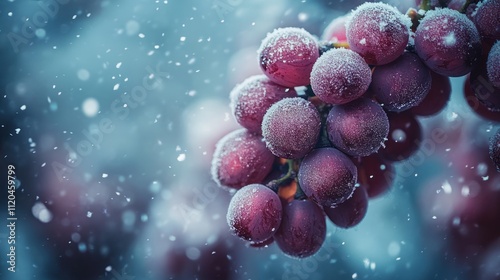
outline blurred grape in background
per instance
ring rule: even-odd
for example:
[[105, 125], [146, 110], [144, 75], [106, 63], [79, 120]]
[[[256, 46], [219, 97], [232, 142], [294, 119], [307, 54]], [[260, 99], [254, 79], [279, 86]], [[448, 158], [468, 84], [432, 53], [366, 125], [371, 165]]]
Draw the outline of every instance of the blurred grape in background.
[[[328, 222], [325, 242], [317, 254], [302, 260], [286, 257], [275, 244], [258, 249], [247, 246], [231, 234], [225, 218], [231, 194], [219, 187], [210, 177], [210, 167], [216, 141], [239, 127], [232, 116], [228, 101], [231, 89], [251, 75], [261, 74], [257, 54], [261, 40], [277, 27], [302, 27], [318, 38], [332, 20], [345, 14], [364, 1], [162, 0], [119, 1], [115, 0], [54, 0], [32, 1], [9, 0], [0, 3], [0, 102], [1, 172], [6, 175], [9, 163], [16, 167], [16, 273], [7, 270], [8, 234], [3, 225], [0, 234], [0, 279], [230, 279], [498, 279], [500, 263], [500, 178], [488, 156], [488, 139], [496, 132], [497, 123], [475, 112], [480, 104], [471, 109], [464, 77], [451, 78], [451, 97], [445, 110], [436, 115], [419, 118], [422, 128], [418, 149], [407, 159], [393, 163], [397, 172], [390, 190], [370, 201], [365, 219], [353, 229], [341, 229]], [[2, 224], [7, 222], [7, 190], [0, 194]], [[416, 1], [391, 1], [385, 1], [405, 13]]]

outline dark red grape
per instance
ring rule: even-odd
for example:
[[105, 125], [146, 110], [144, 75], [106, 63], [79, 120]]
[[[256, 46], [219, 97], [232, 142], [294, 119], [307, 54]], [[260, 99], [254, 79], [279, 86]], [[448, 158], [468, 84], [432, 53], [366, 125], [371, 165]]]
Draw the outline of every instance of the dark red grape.
[[497, 171], [500, 171], [500, 130], [497, 130], [497, 131], [493, 137], [491, 137], [489, 145], [489, 154], [491, 159], [494, 163], [496, 167]]
[[333, 106], [328, 115], [326, 124], [329, 139], [334, 146], [346, 154], [353, 156], [367, 156], [379, 150], [388, 134], [389, 126], [387, 115], [379, 104], [372, 100], [367, 98], [360, 98], [346, 104]]
[[471, 15], [476, 26], [482, 36], [493, 39], [498, 40], [500, 39], [500, 0], [485, 0], [478, 3], [475, 11]]
[[498, 112], [490, 111], [476, 96], [471, 86], [470, 79], [470, 75], [468, 75], [467, 78], [464, 83], [464, 95], [465, 99], [470, 107], [475, 113], [481, 117], [491, 121], [500, 122], [500, 112]]
[[455, 10], [444, 8], [443, 9], [429, 10], [421, 21], [415, 33], [415, 50], [429, 68], [439, 74], [447, 76], [461, 76], [469, 73], [480, 57], [481, 53], [481, 43], [479, 33], [474, 24], [463, 14]]
[[217, 143], [213, 158], [211, 172], [213, 178], [219, 185], [237, 189], [249, 184], [261, 182], [271, 171], [274, 159], [273, 155], [267, 148], [260, 135], [254, 134], [249, 132], [245, 129], [241, 129], [232, 132], [225, 136]]
[[299, 168], [298, 179], [300, 185], [305, 194], [316, 202], [324, 207], [333, 207], [347, 200], [353, 193], [357, 179], [357, 170], [355, 165], [348, 157], [338, 150], [334, 148], [320, 148], [313, 151], [305, 156]]
[[429, 70], [416, 54], [406, 52], [393, 62], [385, 65], [375, 67], [372, 78], [371, 89], [375, 95], [376, 99], [382, 104], [386, 110], [400, 112], [406, 110], [419, 104], [427, 95], [431, 87], [432, 78]]
[[487, 68], [487, 64], [488, 54], [491, 50], [487, 49], [488, 53], [483, 56], [478, 64], [472, 71], [470, 75], [470, 86], [474, 92], [478, 100], [490, 110], [496, 112], [500, 112], [500, 87], [496, 86], [490, 81]]
[[330, 50], [323, 54], [315, 63], [311, 75], [311, 86], [316, 96], [326, 103], [333, 104], [343, 104], [351, 101], [363, 95], [369, 87], [371, 80], [371, 69], [361, 56], [353, 51], [346, 49], [339, 48]]
[[354, 10], [351, 17], [346, 24], [346, 33], [348, 42], [351, 49], [361, 55], [369, 65], [379, 65], [386, 64], [393, 61], [401, 55], [405, 49], [409, 40], [409, 29], [411, 25], [411, 19], [400, 12], [395, 8], [389, 5], [382, 3], [364, 3]]
[[367, 157], [358, 158], [358, 159], [354, 161], [358, 169], [358, 180], [362, 187], [366, 189], [369, 198], [374, 198], [383, 194], [390, 189], [396, 176], [396, 172], [394, 167], [391, 162], [383, 158], [380, 153], [375, 153]]
[[400, 161], [408, 158], [417, 151], [422, 140], [422, 131], [421, 126], [414, 114], [408, 111], [400, 113], [388, 113], [390, 128], [388, 137], [388, 141], [385, 142], [385, 148], [379, 151], [383, 157], [391, 161]]
[[[500, 87], [500, 41], [497, 41], [493, 46], [489, 52], [486, 65], [487, 69], [488, 78], [492, 85], [496, 87]], [[500, 18], [500, 14], [499, 13], [498, 18]]]
[[261, 124], [264, 115], [271, 105], [286, 97], [294, 97], [298, 95], [293, 88], [287, 88], [279, 85], [271, 81], [264, 75], [257, 75], [248, 78], [242, 83], [235, 87], [230, 94], [232, 111], [238, 123], [252, 132], [261, 134]]
[[315, 62], [319, 56], [319, 51], [317, 41], [313, 36], [303, 29], [288, 27], [290, 28], [279, 28], [268, 34], [262, 43], [258, 51], [260, 61], [260, 65], [264, 73], [274, 82], [287, 87], [304, 86], [309, 84], [311, 70]]
[[421, 116], [429, 116], [437, 114], [445, 108], [450, 98], [451, 94], [451, 83], [449, 77], [443, 76], [431, 71], [432, 80], [430, 89], [426, 97], [416, 106], [410, 109], [412, 113]]
[[297, 258], [304, 258], [314, 254], [321, 248], [326, 236], [326, 222], [323, 210], [313, 202], [308, 200], [294, 200], [283, 206], [283, 215], [281, 224], [274, 237], [277, 244], [282, 251], [289, 256]]
[[322, 40], [329, 41], [335, 43], [347, 43], [346, 30], [346, 29], [345, 25], [348, 19], [348, 15], [344, 15], [336, 18], [331, 21], [329, 25], [325, 28], [321, 37]]
[[227, 222], [232, 233], [245, 240], [257, 243], [264, 242], [273, 236], [280, 225], [282, 217], [282, 205], [280, 199], [277, 194], [267, 187], [260, 184], [252, 184], [244, 187], [237, 191], [230, 202], [227, 214]]
[[356, 188], [352, 196], [344, 202], [334, 208], [324, 208], [324, 210], [329, 219], [336, 225], [342, 228], [350, 228], [355, 226], [361, 222], [366, 214], [368, 206], [368, 197], [366, 189], [361, 186]]
[[301, 98], [285, 98], [272, 105], [265, 115], [262, 124], [262, 132], [267, 146], [273, 154], [279, 157], [292, 159], [302, 157], [312, 150], [316, 143], [319, 135], [321, 123], [319, 112], [312, 103]]

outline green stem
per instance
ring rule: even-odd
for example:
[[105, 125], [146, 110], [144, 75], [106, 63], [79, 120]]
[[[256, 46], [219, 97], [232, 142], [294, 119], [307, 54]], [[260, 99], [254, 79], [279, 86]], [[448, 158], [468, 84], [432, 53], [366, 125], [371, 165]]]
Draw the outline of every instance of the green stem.
[[267, 185], [270, 188], [274, 191], [277, 192], [278, 189], [280, 185], [287, 181], [287, 180], [295, 178], [295, 172], [293, 169], [293, 164], [294, 164], [293, 160], [287, 160], [287, 164], [288, 168], [287, 173], [282, 177], [278, 179], [270, 181]]
[[428, 11], [430, 7], [430, 0], [422, 0], [421, 4], [420, 4], [419, 8], [425, 11]]

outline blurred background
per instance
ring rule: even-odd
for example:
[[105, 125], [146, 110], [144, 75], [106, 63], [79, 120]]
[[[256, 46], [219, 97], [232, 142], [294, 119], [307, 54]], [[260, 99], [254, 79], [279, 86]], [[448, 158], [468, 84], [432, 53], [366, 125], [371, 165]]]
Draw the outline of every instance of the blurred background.
[[[316, 256], [302, 260], [292, 259], [282, 254], [275, 244], [263, 249], [250, 248], [229, 233], [225, 217], [230, 194], [211, 181], [209, 169], [215, 142], [237, 126], [228, 107], [230, 90], [248, 76], [260, 73], [256, 52], [262, 39], [276, 27], [303, 27], [318, 38], [331, 20], [349, 11], [363, 1], [221, 0], [138, 0], [134, 1], [60, 0], [28, 1], [8, 0], [0, 3], [0, 102], [1, 172], [7, 176], [7, 165], [14, 165], [16, 172], [16, 273], [8, 271], [7, 197], [6, 186], [1, 193], [0, 272], [1, 279], [306, 279], [497, 279], [500, 272], [499, 209], [499, 177], [488, 159], [487, 140], [496, 129], [495, 123], [477, 116], [468, 106], [464, 98], [464, 78], [452, 78], [452, 98], [446, 109], [438, 115], [420, 119], [427, 145], [412, 158], [396, 165], [399, 174], [388, 193], [371, 201], [364, 221], [353, 229], [341, 230], [328, 223], [327, 240]], [[385, 1], [397, 6], [403, 12], [413, 5], [413, 1]], [[446, 133], [446, 140], [435, 143], [431, 132], [438, 128]]]

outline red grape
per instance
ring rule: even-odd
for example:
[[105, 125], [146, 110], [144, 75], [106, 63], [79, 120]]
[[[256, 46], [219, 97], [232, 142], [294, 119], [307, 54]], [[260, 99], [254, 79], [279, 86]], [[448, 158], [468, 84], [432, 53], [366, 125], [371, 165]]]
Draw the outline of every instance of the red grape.
[[330, 104], [343, 104], [351, 101], [359, 97], [365, 93], [369, 86], [371, 81], [371, 69], [361, 56], [353, 51], [346, 49], [332, 49], [323, 54], [315, 63], [311, 75], [311, 86], [315, 94], [323, 101]]
[[345, 201], [352, 195], [357, 179], [357, 170], [355, 165], [348, 157], [338, 150], [334, 148], [320, 148], [313, 151], [305, 156], [299, 168], [298, 177], [299, 183], [305, 194], [319, 204], [327, 208], [335, 206]]
[[369, 156], [360, 158], [353, 162], [357, 165], [358, 171], [358, 180], [362, 187], [366, 189], [369, 198], [373, 198], [379, 196], [389, 190], [396, 176], [396, 172], [394, 167], [391, 162], [383, 158], [380, 153], [375, 153]]
[[346, 33], [346, 29], [345, 25], [348, 19], [348, 15], [344, 15], [338, 17], [331, 21], [329, 25], [325, 28], [321, 37], [321, 39], [335, 43], [346, 43], [347, 41]]
[[319, 135], [321, 122], [319, 113], [312, 103], [299, 97], [294, 98], [285, 98], [272, 105], [265, 115], [262, 124], [262, 132], [267, 146], [275, 156], [285, 158], [298, 158], [302, 157], [312, 150], [316, 143]]
[[344, 202], [334, 208], [324, 208], [324, 210], [329, 219], [336, 225], [342, 228], [350, 228], [355, 226], [360, 223], [366, 214], [368, 206], [368, 197], [366, 189], [361, 186], [356, 188], [352, 196]]
[[[490, 51], [488, 55], [486, 67], [487, 67], [487, 72], [489, 81], [496, 87], [500, 87], [500, 41], [497, 41], [493, 46]], [[500, 18], [500, 15], [497, 16]]]
[[489, 154], [491, 159], [494, 163], [496, 167], [497, 171], [500, 171], [500, 130], [497, 130], [497, 131], [493, 137], [491, 137], [489, 145]]
[[310, 76], [313, 66], [319, 55], [319, 51], [317, 41], [313, 36], [303, 29], [295, 28], [279, 28], [268, 34], [263, 41], [258, 51], [261, 68], [266, 75], [274, 82], [287, 87], [304, 86], [309, 84]]
[[386, 110], [400, 112], [406, 110], [419, 104], [427, 95], [431, 87], [431, 74], [429, 70], [416, 54], [406, 52], [396, 60], [388, 64], [375, 67], [372, 78], [371, 90], [373, 91], [377, 100], [383, 105]]
[[232, 111], [238, 123], [252, 132], [261, 134], [261, 124], [264, 115], [271, 105], [286, 97], [294, 97], [298, 95], [293, 88], [287, 88], [279, 85], [271, 81], [264, 75], [257, 75], [248, 78], [242, 83], [235, 87], [230, 94]]
[[461, 76], [469, 73], [480, 57], [481, 53], [481, 43], [479, 33], [474, 24], [463, 14], [455, 10], [444, 8], [443, 9], [429, 10], [421, 21], [415, 33], [415, 50], [429, 68], [439, 74], [447, 76]]
[[320, 207], [311, 201], [307, 200], [294, 200], [283, 206], [283, 212], [282, 221], [280, 226], [274, 237], [277, 244], [284, 253], [292, 257], [303, 258], [313, 255], [321, 248], [326, 236], [326, 222], [324, 213]]
[[354, 10], [351, 17], [346, 24], [346, 33], [348, 42], [351, 49], [361, 55], [369, 65], [380, 65], [389, 63], [399, 57], [403, 52], [409, 40], [409, 29], [411, 25], [411, 20], [392, 6], [382, 3], [364, 3]]
[[418, 150], [422, 137], [422, 130], [420, 124], [416, 118], [411, 112], [407, 111], [408, 112], [396, 113], [388, 113], [390, 127], [388, 139], [385, 143], [385, 148], [380, 150], [380, 152], [384, 158], [393, 161], [400, 161], [409, 158], [412, 154]]
[[253, 184], [240, 188], [232, 198], [227, 213], [227, 222], [232, 232], [239, 237], [245, 240], [260, 243], [265, 241], [272, 237], [280, 225], [282, 216], [282, 205], [280, 199], [277, 194], [267, 187], [260, 184]]
[[467, 78], [464, 83], [464, 96], [467, 102], [470, 107], [475, 113], [481, 117], [491, 121], [500, 122], [500, 112], [498, 112], [490, 111], [476, 96], [471, 86], [470, 79], [470, 75], [468, 75]]
[[341, 151], [352, 156], [367, 156], [377, 151], [381, 146], [388, 134], [389, 126], [387, 115], [379, 104], [367, 98], [361, 98], [346, 104], [333, 106], [329, 113], [326, 121], [328, 136], [332, 144]]
[[478, 3], [476, 9], [472, 14], [472, 17], [475, 24], [480, 33], [483, 37], [487, 37], [492, 39], [499, 40], [500, 38], [500, 0], [485, 0]]
[[429, 116], [437, 114], [445, 108], [450, 98], [451, 94], [451, 83], [449, 77], [443, 76], [431, 71], [432, 80], [430, 89], [427, 95], [420, 104], [410, 109], [412, 113], [416, 115], [423, 116]]
[[[500, 87], [496, 86], [490, 81], [487, 68], [487, 62], [488, 56], [486, 53], [481, 59], [478, 65], [472, 71], [470, 75], [470, 86], [474, 92], [477, 99], [491, 111], [500, 112]], [[488, 52], [492, 52], [489, 49]]]
[[230, 133], [224, 137], [217, 143], [213, 158], [212, 167], [212, 177], [219, 185], [237, 189], [249, 184], [261, 182], [271, 171], [274, 159], [273, 155], [266, 147], [260, 135], [254, 134], [249, 132], [245, 129], [240, 129]]

